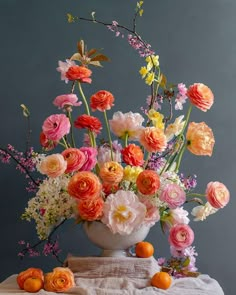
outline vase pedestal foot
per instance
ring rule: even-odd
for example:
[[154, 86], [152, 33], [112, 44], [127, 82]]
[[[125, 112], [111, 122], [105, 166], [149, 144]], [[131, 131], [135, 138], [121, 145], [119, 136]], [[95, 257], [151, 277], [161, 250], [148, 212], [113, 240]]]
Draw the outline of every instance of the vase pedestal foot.
[[131, 256], [128, 250], [115, 250], [103, 249], [100, 255], [100, 257], [129, 257]]

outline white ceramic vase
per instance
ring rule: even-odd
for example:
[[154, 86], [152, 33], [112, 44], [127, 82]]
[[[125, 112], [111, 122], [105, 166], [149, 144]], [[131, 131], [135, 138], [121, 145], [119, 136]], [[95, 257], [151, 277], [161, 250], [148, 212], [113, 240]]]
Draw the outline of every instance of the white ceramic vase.
[[147, 236], [151, 228], [147, 226], [142, 226], [136, 231], [128, 235], [113, 234], [107, 226], [100, 222], [94, 221], [92, 222], [85, 222], [83, 226], [86, 234], [90, 241], [97, 246], [103, 250], [100, 256], [107, 257], [111, 257], [130, 256], [129, 249], [137, 243], [144, 240]]

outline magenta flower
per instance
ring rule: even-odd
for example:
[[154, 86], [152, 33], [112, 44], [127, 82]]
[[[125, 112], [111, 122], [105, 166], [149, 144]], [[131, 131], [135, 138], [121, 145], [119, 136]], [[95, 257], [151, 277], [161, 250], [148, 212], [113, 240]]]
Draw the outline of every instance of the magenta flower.
[[42, 129], [47, 138], [50, 140], [56, 141], [61, 139], [64, 136], [70, 132], [70, 126], [71, 128], [70, 122], [66, 115], [62, 114], [56, 114], [50, 116], [45, 120], [43, 124]]
[[182, 250], [188, 247], [193, 243], [194, 239], [194, 233], [190, 226], [186, 224], [177, 224], [170, 229], [169, 235], [169, 239], [168, 239], [171, 246], [175, 247], [178, 250]]
[[97, 162], [97, 152], [96, 148], [90, 147], [83, 147], [79, 149], [84, 153], [85, 157], [85, 161], [83, 165], [79, 170], [80, 171], [91, 171], [95, 166]]
[[81, 101], [77, 102], [78, 100], [78, 98], [76, 94], [72, 94], [66, 94], [57, 96], [52, 103], [60, 109], [64, 108], [69, 111], [71, 111], [71, 106], [79, 106], [83, 103]]
[[169, 208], [174, 209], [184, 204], [184, 203], [186, 199], [186, 194], [184, 190], [178, 185], [173, 183], [170, 183], [165, 186], [160, 195], [160, 200], [167, 203]]

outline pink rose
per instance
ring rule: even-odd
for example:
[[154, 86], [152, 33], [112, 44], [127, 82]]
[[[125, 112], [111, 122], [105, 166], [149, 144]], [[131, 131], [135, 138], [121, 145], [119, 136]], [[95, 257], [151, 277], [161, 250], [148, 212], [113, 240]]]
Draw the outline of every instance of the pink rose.
[[83, 147], [79, 149], [84, 153], [85, 157], [85, 161], [83, 165], [80, 169], [80, 171], [88, 171], [92, 170], [95, 166], [97, 162], [97, 152], [96, 148], [90, 147]]
[[217, 182], [212, 182], [208, 183], [206, 190], [206, 197], [208, 201], [211, 205], [213, 207], [219, 209], [219, 208], [223, 208], [228, 203], [230, 198], [230, 194], [228, 190], [224, 184], [216, 181]]
[[60, 140], [61, 138], [70, 132], [70, 126], [71, 128], [70, 122], [66, 115], [64, 114], [57, 114], [49, 116], [43, 123], [42, 129], [47, 139], [54, 141]]
[[207, 86], [201, 83], [194, 83], [194, 84], [190, 86], [187, 92], [187, 96], [188, 96], [192, 104], [196, 106], [198, 108], [205, 112], [210, 109], [214, 101], [214, 96], [210, 88]]
[[78, 100], [78, 98], [76, 94], [72, 94], [72, 93], [70, 94], [66, 94], [58, 96], [54, 99], [53, 104], [59, 108], [59, 109], [66, 108], [66, 109], [71, 111], [71, 106], [79, 106], [83, 103], [81, 102], [77, 102]]
[[169, 208], [173, 209], [178, 207], [182, 205], [185, 201], [186, 199], [186, 195], [184, 190], [178, 185], [173, 183], [174, 184], [167, 184], [162, 191], [160, 195], [160, 200], [167, 203], [169, 207]]
[[41, 172], [39, 173], [45, 174], [49, 177], [54, 178], [62, 175], [65, 171], [67, 167], [67, 163], [64, 159], [64, 157], [60, 154], [53, 154], [44, 158], [40, 164], [39, 163], [38, 170]]
[[186, 224], [178, 224], [172, 227], [171, 228], [169, 234], [169, 241], [170, 245], [174, 247], [178, 250], [180, 250], [184, 249], [188, 247], [193, 243], [194, 239], [194, 233], [190, 226]]

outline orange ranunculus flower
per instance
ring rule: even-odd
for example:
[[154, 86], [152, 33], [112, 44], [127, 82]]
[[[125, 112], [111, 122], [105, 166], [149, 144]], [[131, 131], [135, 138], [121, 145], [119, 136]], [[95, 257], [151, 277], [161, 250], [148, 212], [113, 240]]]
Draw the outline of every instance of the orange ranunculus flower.
[[89, 171], [80, 171], [82, 172], [78, 172], [72, 176], [68, 184], [67, 188], [68, 192], [71, 196], [80, 200], [92, 199], [93, 198], [99, 196], [101, 192], [102, 186], [98, 177], [93, 173]]
[[111, 162], [105, 162], [100, 169], [99, 175], [103, 181], [103, 182], [113, 184], [118, 183], [122, 180], [123, 176], [123, 168], [119, 163], [114, 161], [109, 161]]
[[75, 286], [74, 276], [72, 272], [69, 268], [61, 267], [57, 267], [53, 269], [53, 272], [47, 273], [44, 278], [45, 279], [44, 284], [44, 288], [46, 291], [53, 292], [65, 292], [72, 288], [74, 286]]
[[213, 104], [214, 100], [214, 96], [210, 88], [207, 86], [201, 83], [195, 83], [189, 87], [187, 92], [187, 96], [188, 96], [192, 104], [196, 106], [198, 108], [205, 112], [210, 109]]
[[134, 166], [140, 166], [143, 164], [144, 160], [144, 155], [140, 147], [134, 144], [130, 144], [121, 151], [121, 153], [123, 157], [124, 162], [129, 165]]
[[43, 283], [44, 279], [44, 275], [43, 272], [40, 268], [36, 268], [32, 267], [20, 272], [17, 276], [17, 283], [20, 289], [24, 290], [24, 284], [25, 280], [31, 277], [38, 278], [42, 280]]
[[103, 111], [111, 109], [111, 108], [114, 104], [113, 105], [114, 100], [114, 96], [109, 91], [103, 90], [101, 90], [91, 96], [90, 101], [90, 106], [93, 111], [98, 110], [103, 112]]
[[86, 161], [86, 157], [84, 153], [79, 149], [75, 148], [67, 148], [61, 153], [67, 163], [67, 167], [65, 173], [69, 173], [77, 171], [83, 166]]
[[102, 198], [100, 197], [97, 198], [84, 200], [85, 201], [79, 201], [78, 206], [78, 211], [80, 216], [83, 220], [92, 221], [101, 219], [103, 212], [103, 208], [104, 202]]
[[163, 152], [166, 148], [167, 144], [167, 140], [163, 130], [159, 128], [153, 127], [146, 127], [140, 131], [140, 136], [139, 140], [140, 142], [148, 152], [155, 152], [153, 153], [159, 152]]
[[92, 81], [90, 77], [92, 73], [92, 71], [87, 68], [83, 66], [73, 65], [75, 66], [71, 66], [66, 73], [66, 77], [70, 80], [72, 81], [77, 80], [80, 82], [85, 83], [91, 83]]
[[155, 171], [151, 170], [143, 170], [138, 176], [136, 182], [137, 187], [140, 192], [144, 195], [152, 195], [156, 193], [160, 186], [160, 180], [159, 176]]
[[105, 196], [107, 196], [112, 193], [114, 194], [114, 193], [118, 191], [119, 187], [118, 183], [103, 183], [102, 186], [103, 194], [104, 192]]
[[76, 119], [74, 123], [75, 128], [84, 128], [96, 133], [96, 134], [100, 133], [101, 129], [102, 129], [102, 125], [101, 121], [97, 118], [96, 117], [85, 114], [83, 114]]
[[186, 135], [187, 145], [187, 147], [191, 153], [196, 154], [194, 155], [204, 156], [206, 155], [211, 156], [213, 151], [214, 144], [215, 142], [213, 133], [211, 128], [207, 126], [204, 122], [199, 123], [191, 122], [188, 127]]

